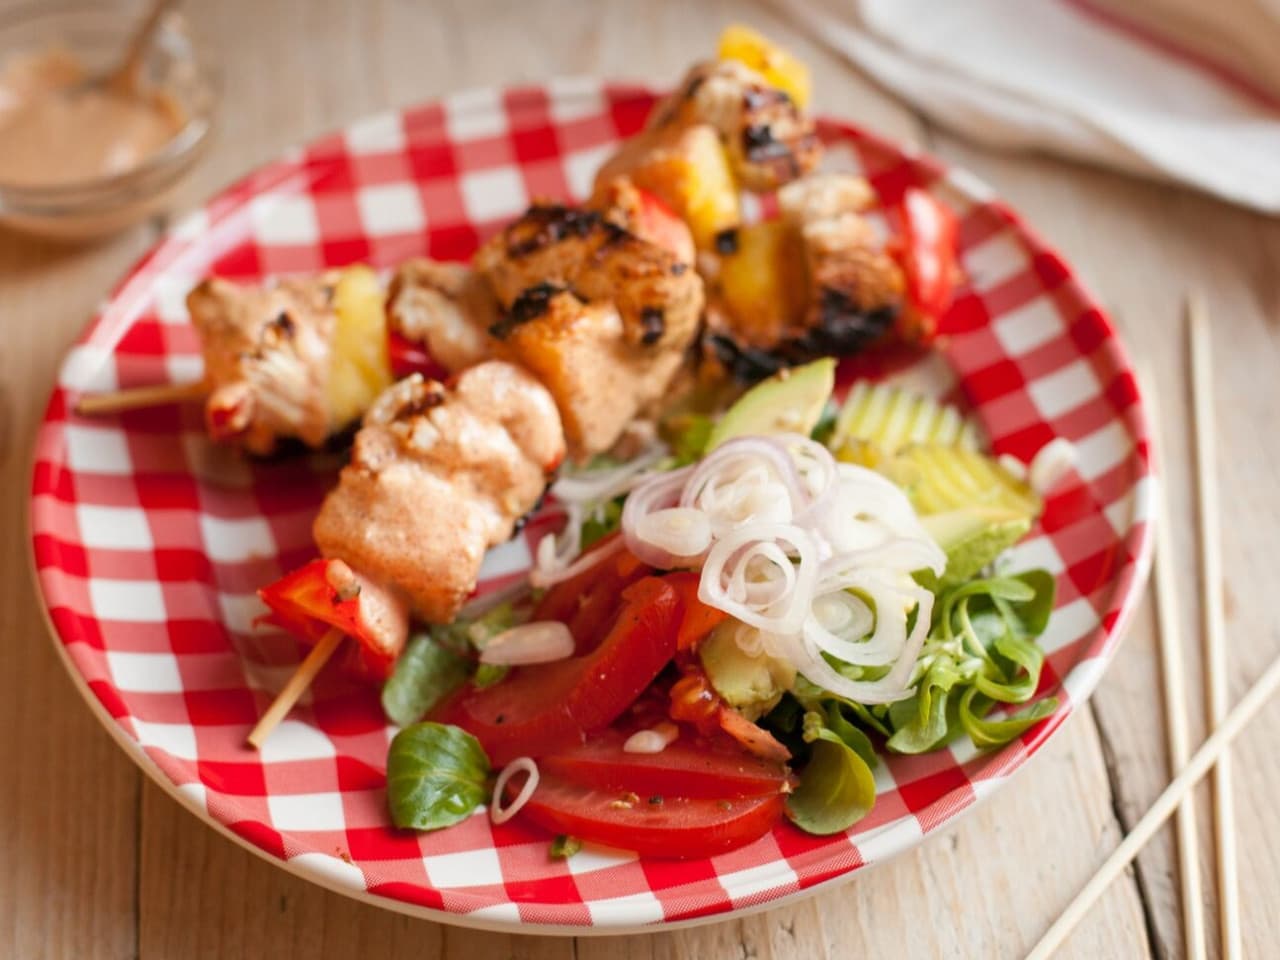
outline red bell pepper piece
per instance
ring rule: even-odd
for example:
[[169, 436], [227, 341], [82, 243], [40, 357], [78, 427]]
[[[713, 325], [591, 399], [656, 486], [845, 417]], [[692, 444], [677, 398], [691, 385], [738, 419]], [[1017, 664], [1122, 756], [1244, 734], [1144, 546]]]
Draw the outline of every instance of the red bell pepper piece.
[[693, 264], [696, 254], [692, 234], [689, 228], [670, 206], [657, 196], [645, 190], [636, 188], [639, 199], [635, 216], [635, 232], [642, 239], [662, 247], [674, 255], [682, 263]]
[[398, 380], [415, 373], [421, 373], [425, 378], [444, 381], [450, 374], [431, 355], [424, 345], [410, 339], [399, 332], [388, 330], [388, 354], [393, 377]]
[[349, 661], [355, 671], [375, 679], [386, 679], [408, 638], [408, 609], [400, 599], [356, 573], [342, 560], [323, 558], [310, 562], [257, 592], [272, 611], [259, 620], [278, 626], [314, 646], [333, 627], [358, 642]]
[[678, 572], [667, 575], [664, 579], [677, 591], [684, 603], [684, 614], [677, 636], [677, 650], [683, 652], [692, 651], [707, 637], [716, 626], [728, 617], [727, 613], [702, 602], [698, 597], [701, 574], [690, 572]]
[[956, 280], [959, 274], [956, 249], [958, 224], [950, 210], [925, 190], [910, 187], [904, 193], [901, 201], [894, 209], [894, 217], [899, 225], [900, 235], [888, 245], [888, 250], [903, 269], [906, 281], [906, 307], [899, 318], [896, 331], [899, 339], [909, 342], [927, 342], [937, 334], [939, 320], [950, 305]]

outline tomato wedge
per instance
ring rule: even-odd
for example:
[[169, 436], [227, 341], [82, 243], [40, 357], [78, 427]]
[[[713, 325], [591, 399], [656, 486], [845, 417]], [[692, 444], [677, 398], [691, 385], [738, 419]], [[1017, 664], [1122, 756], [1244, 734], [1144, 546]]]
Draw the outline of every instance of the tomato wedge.
[[906, 190], [896, 211], [901, 233], [890, 249], [901, 265], [906, 276], [907, 308], [900, 319], [899, 337], [910, 342], [928, 342], [937, 332], [938, 321], [950, 305], [956, 276], [958, 272], [956, 247], [958, 228], [957, 221], [949, 209], [925, 190], [911, 188]]
[[661, 578], [647, 577], [626, 588], [621, 595], [621, 607], [608, 633], [593, 653], [556, 662], [515, 668], [502, 682], [484, 689], [467, 688], [433, 711], [432, 719], [461, 726], [480, 740], [495, 768], [523, 755], [538, 756], [583, 742], [585, 732], [606, 727], [644, 691], [673, 656], [683, 607], [677, 592]]
[[719, 799], [661, 795], [646, 796], [581, 786], [555, 774], [544, 772], [534, 793], [519, 815], [553, 832], [567, 834], [593, 842], [634, 851], [645, 856], [678, 859], [701, 858], [730, 850], [764, 836], [778, 821], [784, 812], [785, 798], [782, 794], [733, 799]]
[[668, 575], [666, 579], [677, 590], [684, 602], [685, 611], [677, 638], [677, 648], [683, 652], [693, 650], [707, 637], [716, 626], [728, 617], [727, 613], [702, 602], [698, 597], [701, 574], [692, 572], [676, 572]]
[[[626, 587], [652, 572], [624, 550], [571, 578], [551, 586], [531, 615], [531, 620], [555, 620], [567, 624], [575, 640], [575, 656], [582, 656], [594, 650], [606, 635], [618, 608], [619, 597]], [[608, 546], [621, 535], [615, 533], [594, 544], [587, 554]]]
[[538, 763], [541, 770], [581, 785], [609, 791], [634, 792], [643, 797], [655, 795], [714, 799], [766, 796], [788, 792], [790, 775], [782, 763], [764, 760], [752, 755], [726, 736], [699, 737], [687, 729], [661, 752], [654, 754], [624, 752], [627, 732], [611, 729], [591, 736], [583, 745], [541, 758]]

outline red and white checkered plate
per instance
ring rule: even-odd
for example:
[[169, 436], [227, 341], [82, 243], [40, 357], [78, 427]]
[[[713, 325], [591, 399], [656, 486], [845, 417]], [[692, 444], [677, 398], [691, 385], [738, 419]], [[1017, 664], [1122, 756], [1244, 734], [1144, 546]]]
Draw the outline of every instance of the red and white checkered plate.
[[[886, 757], [878, 771], [875, 812], [845, 835], [813, 838], [785, 824], [748, 847], [706, 860], [662, 861], [591, 847], [565, 862], [548, 859], [546, 834], [516, 822], [495, 828], [482, 810], [452, 829], [418, 835], [389, 828], [383, 787], [388, 728], [375, 693], [330, 668], [259, 754], [244, 746], [246, 732], [299, 658], [293, 640], [254, 632], [255, 589], [311, 557], [310, 522], [341, 457], [317, 455], [252, 463], [208, 444], [195, 407], [155, 409], [92, 422], [70, 413], [68, 399], [82, 391], [199, 377], [198, 343], [182, 304], [189, 287], [210, 273], [244, 281], [365, 261], [386, 269], [413, 255], [461, 259], [536, 196], [582, 197], [602, 157], [640, 127], [654, 99], [648, 90], [569, 79], [539, 87], [469, 92], [429, 105], [368, 118], [258, 170], [185, 219], [131, 271], [66, 360], [38, 436], [30, 511], [35, 565], [60, 651], [87, 700], [138, 763], [196, 816], [288, 869], [332, 889], [404, 912], [474, 926], [603, 933], [716, 916], [776, 902], [902, 852], [991, 792], [1043, 744], [1095, 686], [1131, 613], [1149, 562], [1152, 482], [1147, 434], [1130, 365], [1109, 322], [1063, 262], [975, 179], [839, 121], [823, 121], [829, 167], [861, 170], [888, 204], [910, 185], [927, 185], [961, 217], [961, 260], [968, 278], [948, 322], [955, 331], [929, 359], [896, 376], [967, 403], [999, 450], [1027, 459], [1053, 437], [1069, 437], [1079, 452], [1075, 470], [1049, 499], [1041, 525], [1013, 552], [1016, 567], [1044, 566], [1058, 576], [1058, 605], [1043, 641], [1048, 654], [1040, 692], [1062, 699], [1054, 715], [1000, 751], [978, 754], [966, 741], [924, 757]], [[523, 570], [543, 521], [489, 555], [483, 575], [490, 586]]]

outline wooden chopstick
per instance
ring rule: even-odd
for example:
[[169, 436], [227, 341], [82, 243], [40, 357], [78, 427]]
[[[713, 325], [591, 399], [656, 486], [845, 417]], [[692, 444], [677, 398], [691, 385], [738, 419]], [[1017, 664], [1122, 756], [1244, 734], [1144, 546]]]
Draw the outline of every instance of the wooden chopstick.
[[[1143, 369], [1139, 376], [1150, 425], [1149, 440], [1157, 468], [1156, 475], [1161, 481], [1157, 497], [1157, 522], [1155, 530], [1155, 574], [1158, 635], [1160, 646], [1167, 740], [1171, 766], [1174, 773], [1185, 768], [1190, 750], [1186, 709], [1187, 695], [1180, 619], [1176, 606], [1171, 515], [1163, 459], [1164, 437], [1156, 384], [1148, 369]], [[1204, 960], [1206, 953], [1205, 915], [1201, 889], [1198, 833], [1193, 792], [1189, 792], [1177, 809], [1177, 845], [1185, 953], [1189, 960]]]
[[[1223, 720], [1229, 696], [1223, 604], [1223, 581], [1218, 489], [1211, 345], [1208, 312], [1202, 297], [1193, 294], [1188, 301], [1188, 328], [1192, 373], [1193, 417], [1195, 428], [1201, 588], [1210, 727], [1215, 727]], [[1236, 960], [1242, 955], [1233, 790], [1229, 752], [1223, 754], [1213, 773], [1214, 819], [1221, 953], [1224, 960]]]
[[1280, 686], [1280, 657], [1277, 657], [1191, 758], [1183, 769], [1170, 783], [1088, 883], [1027, 955], [1027, 960], [1047, 960], [1106, 888], [1132, 860], [1169, 817], [1184, 797], [1222, 755], [1229, 743], [1276, 693]]

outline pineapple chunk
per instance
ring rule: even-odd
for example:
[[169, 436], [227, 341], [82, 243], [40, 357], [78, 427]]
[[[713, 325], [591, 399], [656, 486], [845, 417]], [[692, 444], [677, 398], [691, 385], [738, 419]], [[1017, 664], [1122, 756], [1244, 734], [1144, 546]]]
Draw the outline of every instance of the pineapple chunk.
[[335, 286], [334, 303], [336, 318], [327, 390], [327, 396], [332, 427], [338, 429], [360, 418], [373, 401], [392, 381], [386, 336], [384, 294], [377, 276], [368, 266], [354, 265], [343, 270]]
[[[739, 193], [728, 155], [715, 130], [708, 126], [694, 126], [687, 129], [659, 132], [656, 144], [647, 137], [636, 138], [645, 146], [636, 166], [617, 171], [629, 173], [635, 185], [656, 195], [676, 212], [688, 225], [699, 249], [713, 249], [717, 234], [737, 226], [741, 219]], [[625, 165], [627, 158], [625, 149], [618, 159]]]
[[775, 220], [744, 226], [736, 232], [736, 251], [722, 257], [718, 279], [722, 303], [730, 316], [734, 338], [748, 345], [768, 348], [776, 345], [784, 333], [800, 321], [804, 308], [805, 268], [798, 236], [788, 224]]
[[718, 59], [738, 61], [760, 73], [770, 85], [785, 91], [798, 108], [803, 109], [808, 105], [811, 93], [811, 79], [808, 67], [787, 51], [775, 45], [757, 31], [740, 24], [734, 24], [725, 28], [719, 39]]

